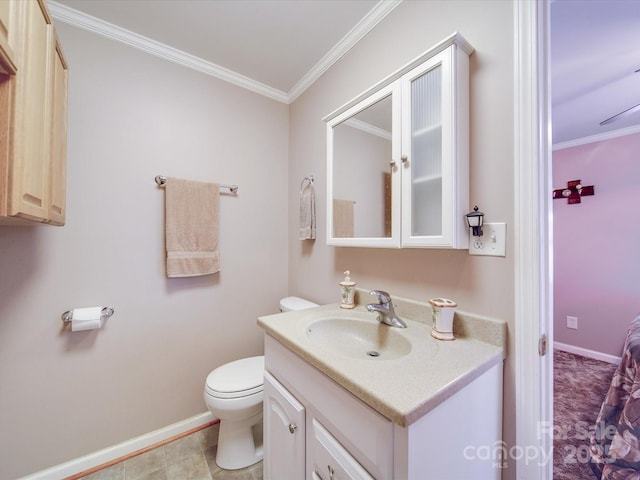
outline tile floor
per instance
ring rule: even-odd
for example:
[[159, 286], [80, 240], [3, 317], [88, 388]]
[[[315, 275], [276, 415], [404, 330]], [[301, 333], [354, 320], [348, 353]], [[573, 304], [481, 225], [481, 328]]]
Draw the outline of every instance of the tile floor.
[[150, 451], [81, 478], [80, 480], [263, 480], [262, 461], [245, 469], [230, 471], [220, 469], [215, 463], [215, 457], [217, 441], [218, 425], [214, 425]]

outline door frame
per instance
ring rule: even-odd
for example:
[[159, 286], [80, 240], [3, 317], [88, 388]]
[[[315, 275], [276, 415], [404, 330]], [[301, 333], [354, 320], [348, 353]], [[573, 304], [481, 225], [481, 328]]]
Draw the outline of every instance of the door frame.
[[[552, 479], [553, 461], [553, 361], [552, 356], [553, 334], [553, 312], [551, 196], [551, 123], [549, 61], [549, 0], [514, 0], [514, 7], [514, 122], [514, 179], [515, 310], [515, 380], [516, 444], [507, 451], [516, 468], [516, 479]], [[539, 342], [546, 334], [546, 355], [539, 355]]]

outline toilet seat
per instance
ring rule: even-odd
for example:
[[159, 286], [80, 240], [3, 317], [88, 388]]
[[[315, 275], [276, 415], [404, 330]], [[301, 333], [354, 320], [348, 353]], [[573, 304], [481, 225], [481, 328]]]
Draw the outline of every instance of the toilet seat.
[[263, 388], [264, 364], [264, 356], [257, 356], [237, 360], [221, 366], [212, 371], [207, 377], [205, 387], [206, 393], [214, 397], [221, 398], [237, 398], [251, 395], [262, 392]]

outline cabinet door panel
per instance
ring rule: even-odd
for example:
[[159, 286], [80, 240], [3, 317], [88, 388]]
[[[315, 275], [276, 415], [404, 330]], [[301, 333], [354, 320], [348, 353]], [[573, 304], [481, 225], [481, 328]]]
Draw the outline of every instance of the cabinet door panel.
[[400, 162], [400, 86], [396, 83], [382, 89], [330, 121], [327, 125], [327, 164], [329, 181], [327, 185], [327, 245], [340, 246], [399, 247], [400, 209], [399, 197], [394, 200], [394, 193], [400, 191], [400, 177], [398, 169]]
[[452, 196], [454, 192], [452, 184], [455, 180], [452, 165], [455, 160], [452, 142], [453, 136], [452, 125], [451, 52], [451, 48], [435, 56], [423, 65], [403, 77], [403, 154], [408, 156], [408, 161], [403, 166], [403, 245], [425, 246], [432, 245], [446, 246], [453, 244], [450, 225], [453, 220]]
[[49, 218], [54, 225], [64, 225], [65, 221], [66, 187], [66, 149], [67, 105], [67, 67], [59, 43], [55, 42], [53, 53], [52, 73], [53, 85], [51, 90], [52, 96], [50, 103], [52, 107], [51, 141], [50, 148], [51, 161], [49, 177], [50, 181], [50, 191]]
[[11, 26], [11, 20], [12, 8], [15, 8], [15, 0], [0, 0], [0, 73], [12, 75], [16, 73], [16, 69], [14, 53], [9, 41], [9, 34]]
[[468, 207], [469, 192], [468, 167], [468, 55], [456, 45], [452, 45], [402, 77], [402, 152], [409, 160], [403, 164], [402, 181], [402, 245], [409, 247], [468, 248], [468, 231], [464, 217]]
[[44, 13], [39, 2], [32, 1], [23, 3], [26, 32], [24, 43], [20, 49], [18, 66], [20, 74], [15, 76], [16, 96], [15, 105], [22, 106], [13, 110], [14, 118], [14, 146], [9, 214], [37, 220], [47, 218], [49, 187], [48, 177], [50, 129], [48, 127], [50, 119], [50, 112], [47, 102], [49, 95], [47, 83], [53, 28], [48, 24]]
[[264, 461], [263, 468], [265, 480], [298, 479], [304, 479], [305, 463], [305, 410], [303, 405], [299, 402], [270, 374], [265, 371], [264, 392]]

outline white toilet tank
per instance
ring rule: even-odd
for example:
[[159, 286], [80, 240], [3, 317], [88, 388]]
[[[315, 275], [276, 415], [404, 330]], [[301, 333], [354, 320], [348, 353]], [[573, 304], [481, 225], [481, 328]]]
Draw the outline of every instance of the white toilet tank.
[[317, 307], [319, 305], [310, 301], [294, 296], [290, 296], [284, 298], [280, 300], [280, 311], [284, 312], [308, 309], [309, 308]]

